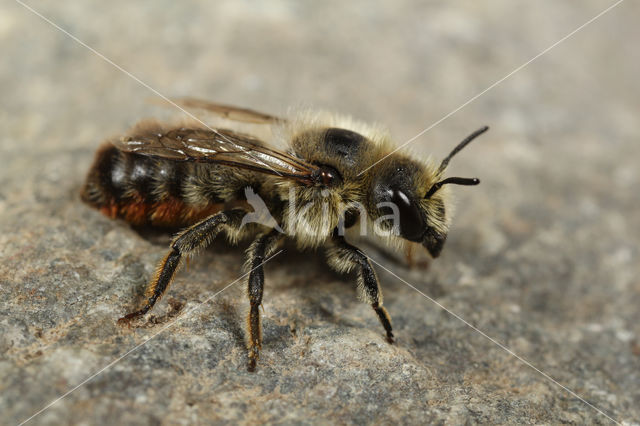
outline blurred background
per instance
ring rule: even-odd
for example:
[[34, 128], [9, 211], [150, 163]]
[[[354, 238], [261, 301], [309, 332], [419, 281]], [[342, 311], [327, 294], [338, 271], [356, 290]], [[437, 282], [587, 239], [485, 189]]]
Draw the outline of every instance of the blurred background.
[[[480, 177], [482, 185], [472, 188], [456, 187], [457, 213], [441, 259], [412, 269], [369, 246], [371, 257], [584, 398], [579, 400], [380, 268], [378, 272], [399, 343], [388, 347], [370, 307], [356, 301], [353, 277], [327, 273], [322, 256], [288, 250], [266, 270], [264, 353], [257, 373], [247, 374], [242, 340], [246, 302], [241, 284], [233, 287], [34, 418], [33, 423], [175, 423], [199, 421], [342, 422], [607, 423], [611, 418], [629, 422], [640, 417], [640, 265], [640, 208], [638, 160], [640, 152], [639, 3], [626, 0], [473, 101], [467, 102], [614, 4], [610, 1], [409, 1], [299, 2], [271, 1], [17, 2], [6, 0], [0, 7], [0, 276], [0, 410], [11, 423], [21, 422], [159, 330], [162, 324], [128, 331], [115, 326], [115, 319], [130, 309], [166, 248], [168, 236], [142, 236], [123, 222], [111, 221], [81, 203], [78, 194], [98, 143], [148, 116], [180, 115], [149, 103], [156, 95], [124, 70], [167, 97], [193, 96], [278, 114], [298, 105], [333, 110], [387, 126], [399, 145], [448, 116], [408, 146], [416, 156], [444, 157], [458, 141], [484, 123], [491, 131], [456, 157], [449, 174]], [[220, 245], [198, 257], [180, 276], [157, 311], [158, 323], [174, 321], [182, 307], [194, 307], [239, 276], [243, 251]], [[35, 14], [29, 7], [95, 50], [89, 50]]]

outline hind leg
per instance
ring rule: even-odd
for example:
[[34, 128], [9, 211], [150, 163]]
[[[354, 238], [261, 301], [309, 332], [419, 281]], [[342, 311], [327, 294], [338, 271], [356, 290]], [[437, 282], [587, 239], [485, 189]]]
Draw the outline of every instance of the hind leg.
[[182, 257], [208, 245], [222, 229], [236, 229], [240, 227], [241, 221], [246, 212], [240, 208], [231, 210], [217, 213], [181, 232], [173, 241], [171, 245], [171, 250], [165, 257], [159, 265], [155, 275], [148, 285], [145, 292], [147, 299], [145, 304], [142, 308], [119, 319], [118, 323], [125, 324], [146, 314], [162, 296], [173, 279]]

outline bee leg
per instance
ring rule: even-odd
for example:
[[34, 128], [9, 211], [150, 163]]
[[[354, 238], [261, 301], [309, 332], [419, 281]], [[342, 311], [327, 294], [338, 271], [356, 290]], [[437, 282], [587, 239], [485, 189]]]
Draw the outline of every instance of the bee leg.
[[212, 239], [224, 228], [237, 228], [246, 212], [240, 208], [217, 213], [186, 229], [176, 236], [171, 245], [171, 250], [160, 263], [154, 277], [148, 285], [145, 292], [147, 300], [143, 308], [118, 319], [118, 324], [128, 324], [133, 320], [146, 314], [162, 296], [173, 279], [182, 257], [209, 244]]
[[250, 304], [250, 309], [247, 320], [248, 328], [248, 339], [247, 343], [248, 353], [248, 371], [255, 371], [256, 364], [259, 357], [259, 352], [261, 348], [262, 336], [261, 322], [259, 308], [261, 304], [263, 295], [264, 279], [263, 263], [268, 256], [270, 256], [277, 247], [278, 243], [282, 240], [283, 234], [274, 229], [268, 233], [259, 235], [251, 245], [247, 251], [247, 262], [246, 266], [250, 271], [248, 282], [248, 293]]
[[357, 267], [358, 281], [358, 285], [363, 299], [372, 306], [386, 332], [386, 340], [390, 343], [394, 343], [394, 338], [389, 314], [382, 305], [382, 295], [377, 276], [373, 268], [366, 255], [356, 247], [346, 242], [345, 238], [335, 231], [332, 239], [333, 245], [328, 252], [329, 264], [339, 272], [348, 272]]

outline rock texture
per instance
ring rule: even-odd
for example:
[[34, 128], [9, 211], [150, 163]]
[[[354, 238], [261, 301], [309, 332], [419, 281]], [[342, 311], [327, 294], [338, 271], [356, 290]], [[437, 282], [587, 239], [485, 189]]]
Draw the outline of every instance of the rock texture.
[[[247, 306], [242, 281], [220, 291], [239, 277], [244, 249], [217, 244], [192, 261], [142, 328], [118, 328], [116, 319], [133, 308], [170, 237], [110, 220], [79, 202], [78, 192], [98, 143], [143, 117], [168, 113], [146, 102], [153, 93], [19, 4], [5, 1], [0, 14], [0, 106], [0, 424], [17, 424], [32, 417], [30, 424], [158, 424], [261, 422], [292, 424], [331, 423], [610, 423], [610, 418], [632, 424], [640, 419], [640, 176], [640, 111], [638, 2], [626, 1], [411, 143], [414, 155], [442, 157], [464, 136], [484, 123], [493, 130], [454, 160], [450, 174], [481, 177], [479, 188], [456, 188], [458, 212], [442, 257], [432, 263], [421, 253], [414, 270], [376, 246], [364, 247], [383, 267], [377, 267], [398, 342], [389, 346], [371, 309], [357, 301], [353, 277], [329, 273], [322, 256], [289, 248], [267, 265], [264, 307], [264, 348], [257, 372], [245, 371], [244, 319]], [[452, 3], [413, 2], [288, 3], [189, 2], [115, 3], [94, 1], [70, 4], [30, 1], [29, 5], [158, 91], [169, 96], [197, 96], [278, 113], [299, 104], [338, 110], [365, 120], [387, 123], [400, 144], [417, 134], [612, 4], [594, 0], [576, 3], [495, 1], [489, 4], [469, 0]], [[536, 371], [461, 321], [460, 317], [536, 367]], [[583, 401], [551, 381], [549, 377], [576, 393]]]

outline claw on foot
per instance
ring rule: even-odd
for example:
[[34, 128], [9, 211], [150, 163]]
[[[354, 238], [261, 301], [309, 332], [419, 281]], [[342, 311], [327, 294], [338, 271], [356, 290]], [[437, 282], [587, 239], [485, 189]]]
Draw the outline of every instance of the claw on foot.
[[254, 372], [256, 368], [258, 357], [259, 359], [259, 351], [260, 350], [255, 347], [249, 349], [247, 370], [250, 372]]
[[393, 333], [389, 332], [388, 331], [386, 338], [387, 342], [390, 344], [396, 343], [395, 342], [395, 341]]
[[123, 317], [118, 319], [117, 324], [121, 326], [125, 326], [125, 325], [131, 328], [131, 322], [136, 319], [144, 315], [146, 312], [141, 311], [138, 311], [128, 314]]

